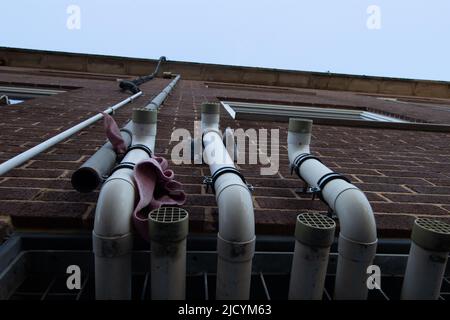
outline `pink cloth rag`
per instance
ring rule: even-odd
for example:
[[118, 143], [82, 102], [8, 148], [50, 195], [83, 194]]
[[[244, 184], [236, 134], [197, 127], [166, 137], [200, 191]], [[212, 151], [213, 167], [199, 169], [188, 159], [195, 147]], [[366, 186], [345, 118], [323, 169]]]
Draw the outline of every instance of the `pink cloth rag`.
[[126, 152], [127, 148], [120, 132], [120, 130], [117, 124], [113, 118], [109, 114], [102, 112], [102, 114], [104, 117], [104, 126], [106, 134], [107, 137], [110, 142], [111, 143], [116, 154], [123, 154]]
[[148, 215], [150, 211], [159, 208], [164, 205], [170, 205], [175, 206], [184, 204], [186, 200], [186, 195], [182, 188], [182, 184], [174, 180], [174, 172], [168, 168], [168, 161], [161, 157], [154, 157], [137, 164], [134, 169], [134, 178], [138, 189], [139, 197], [138, 203], [133, 214], [133, 219], [136, 230], [144, 239], [149, 240], [148, 233]]

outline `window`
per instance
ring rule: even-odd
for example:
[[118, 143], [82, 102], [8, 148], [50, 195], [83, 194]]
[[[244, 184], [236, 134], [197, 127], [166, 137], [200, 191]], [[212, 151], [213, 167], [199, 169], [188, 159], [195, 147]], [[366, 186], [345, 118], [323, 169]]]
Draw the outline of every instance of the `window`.
[[270, 120], [286, 120], [291, 117], [297, 117], [315, 120], [319, 120], [346, 121], [369, 121], [386, 122], [407, 123], [408, 121], [393, 117], [363, 110], [353, 109], [328, 108], [322, 107], [300, 106], [266, 104], [239, 102], [221, 101], [222, 104], [232, 118], [237, 119]]
[[6, 105], [17, 104], [30, 99], [46, 96], [50, 96], [65, 92], [62, 90], [48, 89], [24, 87], [8, 86], [0, 86], [0, 105]]
[[25, 100], [15, 99], [9, 99], [9, 97], [5, 95], [4, 95], [0, 97], [0, 105], [10, 105], [22, 103]]

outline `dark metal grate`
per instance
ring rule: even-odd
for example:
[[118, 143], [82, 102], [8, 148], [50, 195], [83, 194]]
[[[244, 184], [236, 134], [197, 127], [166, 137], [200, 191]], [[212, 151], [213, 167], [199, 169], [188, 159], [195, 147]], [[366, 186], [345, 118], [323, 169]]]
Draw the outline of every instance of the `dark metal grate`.
[[[25, 254], [15, 262], [19, 270], [20, 263], [25, 263], [29, 269], [22, 280], [10, 294], [9, 299], [16, 300], [91, 300], [95, 299], [93, 264], [90, 252], [77, 252], [76, 259], [72, 259], [71, 263], [78, 261], [84, 270], [90, 271], [82, 275], [81, 290], [67, 290], [66, 282], [68, 275], [61, 271], [61, 266], [65, 265], [66, 257], [74, 255], [67, 251], [43, 251]], [[286, 300], [288, 295], [290, 261], [292, 257], [290, 253], [265, 253], [259, 252], [255, 257], [251, 288], [251, 300]], [[187, 300], [204, 300], [215, 299], [216, 274], [208, 271], [216, 264], [216, 252], [188, 252], [188, 273], [186, 285]], [[404, 267], [399, 265], [381, 276], [381, 290], [369, 290], [369, 300], [399, 300], [403, 276], [391, 271], [400, 270]], [[151, 295], [150, 273], [139, 270], [132, 276], [132, 300], [149, 300]], [[331, 300], [334, 287], [335, 274], [331, 271], [327, 275], [323, 297], [323, 300]], [[149, 266], [144, 261], [149, 262], [150, 252], [135, 252], [134, 265], [140, 265], [144, 270]], [[445, 277], [443, 284], [440, 299], [445, 300], [450, 300], [450, 277]], [[406, 256], [387, 255], [379, 258], [378, 263], [398, 263], [398, 259], [406, 260]], [[330, 258], [331, 269], [333, 270], [336, 257], [334, 253]], [[48, 263], [52, 263], [56, 270], [48, 269]], [[261, 266], [272, 264], [264, 271]], [[274, 257], [278, 257], [278, 262], [274, 262]]]
[[[29, 300], [95, 300], [94, 257], [90, 246], [92, 242], [91, 235], [45, 235], [25, 234], [12, 237], [0, 247], [0, 299]], [[251, 300], [283, 300], [287, 299], [294, 241], [291, 237], [285, 242], [281, 239], [271, 237], [267, 238], [259, 237], [256, 244], [257, 251], [253, 260], [253, 274], [251, 286]], [[188, 240], [186, 293], [188, 300], [213, 300], [215, 296], [216, 272], [217, 260], [215, 236], [208, 238], [203, 235], [196, 238], [191, 236]], [[374, 264], [380, 267], [382, 273], [381, 282], [381, 290], [369, 290], [369, 300], [399, 300], [409, 249], [410, 242], [387, 242], [381, 239]], [[132, 298], [136, 300], [150, 300], [151, 284], [149, 273], [151, 254], [147, 249], [148, 243], [143, 242], [141, 246], [138, 242], [132, 257], [133, 274], [132, 281]], [[323, 300], [332, 300], [337, 262], [336, 246], [334, 243], [330, 254]], [[79, 265], [81, 272], [81, 290], [68, 290], [66, 283], [69, 276], [66, 271], [69, 265]], [[448, 263], [439, 299], [450, 300], [450, 263]]]
[[[92, 275], [86, 276], [83, 280], [81, 289], [74, 292], [69, 291], [65, 286], [66, 275], [62, 274], [54, 276], [38, 274], [39, 275], [29, 275], [16, 291], [10, 297], [11, 300], [91, 300], [95, 299], [94, 279]], [[286, 300], [288, 294], [289, 274], [263, 274], [263, 272], [252, 275], [251, 300]], [[193, 275], [189, 275], [186, 282], [187, 290], [187, 300], [208, 300], [215, 296], [215, 274], [200, 273]], [[398, 300], [403, 279], [401, 276], [383, 276], [382, 281], [383, 289], [369, 291], [369, 300]], [[151, 295], [150, 284], [150, 277], [149, 273], [133, 275], [133, 287], [132, 300], [149, 300]], [[323, 297], [323, 300], [332, 300], [332, 295], [334, 284], [334, 275], [328, 275], [326, 279], [326, 284]], [[450, 300], [450, 279], [445, 277], [442, 288], [440, 300]]]

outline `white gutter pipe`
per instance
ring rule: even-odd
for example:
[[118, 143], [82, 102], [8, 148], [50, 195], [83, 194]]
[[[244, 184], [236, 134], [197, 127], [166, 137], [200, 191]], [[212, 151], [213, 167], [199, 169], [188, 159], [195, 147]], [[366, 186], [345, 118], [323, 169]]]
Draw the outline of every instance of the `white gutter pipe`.
[[[153, 111], [148, 108], [133, 110], [133, 115], [131, 123], [132, 129], [132, 145], [120, 164], [106, 181], [101, 190], [96, 210], [93, 234], [93, 249], [95, 257], [96, 291], [96, 299], [111, 300], [131, 299], [131, 253], [133, 241], [132, 230], [132, 214], [135, 207], [136, 189], [133, 177], [134, 164], [149, 158], [154, 150], [157, 125], [157, 110], [165, 100], [158, 100], [158, 104], [151, 104], [156, 107]], [[180, 78], [178, 75], [168, 86], [172, 89]]]
[[148, 104], [144, 107], [152, 110], [154, 109], [158, 109], [165, 100], [177, 83], [181, 77], [180, 75], [176, 75], [174, 80], [164, 89]]
[[339, 252], [335, 288], [334, 299], [366, 299], [368, 294], [367, 282], [367, 267], [372, 264], [376, 251], [377, 240], [376, 227], [373, 211], [366, 197], [362, 191], [339, 175], [334, 173], [316, 158], [310, 154], [309, 144], [311, 139], [312, 121], [303, 119], [290, 119], [288, 134], [288, 154], [291, 165], [299, 176], [312, 187], [320, 188], [322, 198], [336, 214], [340, 222], [340, 231], [338, 247]]
[[250, 191], [242, 176], [235, 168], [233, 161], [230, 157], [222, 140], [222, 136], [219, 131], [220, 105], [213, 103], [202, 104], [202, 126], [205, 162], [209, 164], [212, 177], [212, 187], [215, 192], [219, 215], [219, 226], [217, 250], [218, 254], [216, 293], [216, 300], [226, 300], [230, 299], [241, 300], [249, 299], [252, 265], [252, 260], [255, 248], [255, 227], [253, 203]]
[[[71, 179], [72, 186], [78, 191], [82, 193], [87, 193], [92, 191], [98, 187], [110, 173], [117, 161], [118, 156], [113, 146], [110, 142], [107, 142], [90, 157], [80, 168], [73, 172]], [[121, 136], [127, 149], [131, 146], [132, 138], [132, 134], [131, 130], [133, 122], [129, 121], [126, 126], [120, 129]]]
[[184, 300], [186, 291], [186, 240], [189, 224], [187, 211], [177, 207], [163, 207], [152, 211], [149, 215], [149, 236], [151, 240], [151, 296], [153, 300]]
[[[17, 167], [39, 154], [59, 143], [89, 126], [103, 118], [102, 112], [100, 113], [78, 124], [51, 138], [28, 150], [16, 156], [1, 164], [0, 165], [0, 176]], [[142, 92], [139, 92], [124, 100], [117, 104], [112, 106], [105, 110], [103, 112], [109, 114], [113, 113], [116, 110], [133, 101], [142, 95]]]
[[135, 206], [135, 199], [137, 194], [133, 177], [134, 164], [138, 163], [147, 159], [151, 156], [151, 150], [154, 150], [156, 133], [156, 120], [157, 114], [156, 110], [134, 109], [132, 126], [133, 140], [132, 149], [128, 152], [121, 163], [103, 185], [99, 196], [95, 216], [93, 235], [93, 249], [95, 257], [95, 268], [96, 298], [102, 300], [122, 300], [131, 299], [131, 253], [133, 244], [132, 223], [132, 216]]
[[335, 222], [330, 218], [324, 215], [316, 213], [302, 213], [297, 218], [295, 234], [295, 248], [291, 272], [289, 291], [289, 300], [322, 300], [328, 264], [330, 248], [334, 240]]
[[437, 300], [439, 297], [450, 249], [450, 225], [438, 220], [424, 218], [420, 218], [415, 221], [412, 232], [412, 241], [406, 270], [404, 278], [401, 296], [401, 300]]
[[[117, 160], [117, 156], [111, 144], [107, 142], [96, 152], [77, 170], [73, 173], [71, 181], [74, 188], [80, 192], [90, 192], [97, 188], [104, 181], [104, 177], [109, 175]], [[164, 90], [153, 99], [146, 107], [149, 109], [158, 109], [165, 100], [180, 79], [180, 75], [177, 75]], [[131, 131], [130, 133], [131, 120], [120, 130], [123, 139], [127, 148], [131, 145]], [[124, 83], [129, 85], [127, 90], [133, 90], [134, 82], [129, 81]]]

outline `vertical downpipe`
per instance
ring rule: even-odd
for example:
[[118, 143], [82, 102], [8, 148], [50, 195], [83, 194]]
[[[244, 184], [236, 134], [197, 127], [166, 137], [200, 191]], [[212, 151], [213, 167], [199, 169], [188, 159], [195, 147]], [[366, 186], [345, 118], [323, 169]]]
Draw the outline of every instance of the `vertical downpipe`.
[[[254, 211], [252, 198], [249, 188], [237, 170], [222, 140], [222, 136], [219, 132], [220, 110], [220, 105], [216, 103], [203, 103], [202, 108], [202, 121], [203, 143], [205, 148], [204, 159], [210, 166], [211, 175], [216, 177], [213, 181], [219, 215], [219, 229], [217, 243], [217, 255], [218, 253], [216, 288], [216, 300], [249, 300], [250, 294], [252, 264], [255, 248], [255, 232]], [[230, 170], [221, 174], [220, 170]]]
[[296, 241], [291, 273], [289, 292], [289, 300], [321, 300], [323, 296], [324, 287], [328, 263], [330, 248], [334, 240], [334, 236], [336, 224], [332, 219], [324, 215], [316, 213], [302, 213], [297, 218], [295, 234]]
[[[128, 151], [121, 163], [102, 186], [97, 204], [94, 223], [93, 238], [93, 250], [95, 257], [95, 269], [96, 299], [101, 300], [131, 300], [132, 268], [131, 264], [133, 243], [132, 213], [135, 207], [136, 188], [133, 176], [133, 168], [135, 164], [149, 158], [148, 153], [140, 149], [135, 149]], [[157, 112], [141, 109], [134, 109], [132, 117], [133, 145], [142, 144], [153, 150], [155, 142]]]
[[425, 218], [418, 218], [414, 224], [412, 234], [412, 241], [401, 294], [401, 300], [438, 300], [450, 249], [450, 225], [441, 221]]
[[151, 241], [151, 296], [153, 300], [185, 300], [186, 267], [186, 239], [188, 232], [188, 212], [178, 207], [164, 207], [152, 211], [149, 216], [149, 234]]

